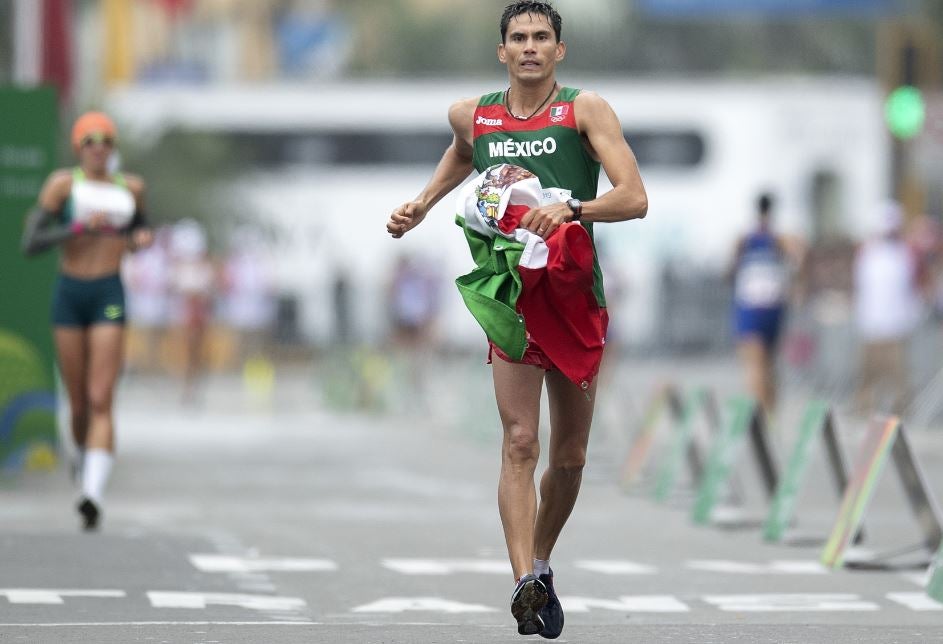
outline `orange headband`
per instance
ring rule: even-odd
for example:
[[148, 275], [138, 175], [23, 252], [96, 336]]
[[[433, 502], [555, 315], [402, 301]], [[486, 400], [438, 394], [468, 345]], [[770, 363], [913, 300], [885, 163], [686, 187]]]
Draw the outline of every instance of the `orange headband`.
[[117, 130], [112, 120], [105, 114], [101, 112], [87, 112], [77, 119], [72, 129], [71, 140], [72, 144], [75, 149], [79, 148], [83, 139], [87, 136], [94, 134], [99, 134], [113, 138], [117, 138]]

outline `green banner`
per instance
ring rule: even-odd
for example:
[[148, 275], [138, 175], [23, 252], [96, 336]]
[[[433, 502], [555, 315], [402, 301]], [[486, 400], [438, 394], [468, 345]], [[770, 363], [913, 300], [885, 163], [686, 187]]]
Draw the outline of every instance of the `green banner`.
[[729, 422], [724, 423], [720, 433], [713, 440], [705, 472], [695, 500], [692, 516], [695, 523], [704, 524], [709, 522], [714, 508], [724, 487], [731, 475], [745, 437], [757, 412], [756, 405], [751, 399], [739, 397], [731, 400], [727, 417]]
[[808, 405], [802, 420], [797, 441], [788, 464], [786, 472], [777, 489], [763, 529], [763, 538], [768, 541], [780, 541], [793, 515], [800, 485], [810, 459], [812, 442], [823, 431], [829, 412], [828, 404], [822, 401], [813, 401]]
[[10, 469], [51, 467], [55, 462], [55, 446], [57, 438], [54, 388], [54, 352], [49, 316], [49, 303], [56, 272], [56, 258], [52, 252], [36, 258], [26, 259], [20, 249], [24, 218], [36, 201], [44, 180], [54, 168], [59, 122], [55, 91], [51, 88], [23, 90], [0, 86], [0, 196], [0, 469]]

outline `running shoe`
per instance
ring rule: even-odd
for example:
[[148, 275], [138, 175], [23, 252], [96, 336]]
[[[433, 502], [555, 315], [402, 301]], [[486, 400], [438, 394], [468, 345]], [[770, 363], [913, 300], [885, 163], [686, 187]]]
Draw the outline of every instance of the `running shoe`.
[[90, 531], [97, 529], [100, 516], [100, 511], [97, 505], [89, 498], [83, 497], [78, 504], [77, 509], [83, 520], [83, 530]]
[[546, 603], [548, 598], [547, 589], [542, 581], [535, 574], [529, 574], [520, 578], [511, 598], [511, 612], [518, 623], [518, 632], [522, 635], [532, 635], [541, 633], [544, 627], [539, 613]]
[[539, 612], [539, 616], [544, 624], [544, 628], [539, 634], [543, 637], [549, 639], [556, 639], [561, 634], [564, 623], [564, 612], [554, 589], [553, 582], [553, 572], [551, 568], [548, 574], [540, 575], [539, 579], [545, 586], [547, 593], [547, 600], [545, 605]]

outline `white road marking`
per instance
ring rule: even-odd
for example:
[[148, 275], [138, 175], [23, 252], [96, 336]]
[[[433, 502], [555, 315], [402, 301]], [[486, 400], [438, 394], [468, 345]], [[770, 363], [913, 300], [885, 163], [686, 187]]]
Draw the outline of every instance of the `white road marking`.
[[690, 560], [685, 563], [687, 568], [695, 570], [723, 573], [757, 575], [782, 574], [827, 574], [828, 570], [817, 561], [811, 560], [775, 560], [768, 564], [744, 562], [729, 560]]
[[453, 613], [472, 613], [497, 612], [497, 609], [479, 604], [469, 604], [433, 597], [391, 597], [381, 599], [371, 603], [356, 607], [351, 611], [357, 613], [398, 613], [406, 611], [420, 611]]
[[124, 591], [118, 590], [69, 590], [47, 589], [0, 589], [0, 595], [5, 596], [10, 604], [36, 604], [55, 605], [64, 604], [64, 597], [110, 598], [124, 598], [126, 595]]
[[717, 523], [726, 524], [743, 522], [748, 516], [741, 507], [726, 505], [718, 505], [711, 513], [711, 520]]
[[424, 559], [388, 558], [382, 560], [382, 565], [387, 568], [406, 575], [446, 575], [459, 572], [494, 574], [511, 574], [512, 570], [509, 562], [505, 559]]
[[847, 562], [867, 562], [873, 560], [878, 556], [878, 552], [873, 549], [867, 548], [860, 546], [850, 546], [845, 550], [844, 561]]
[[272, 571], [285, 572], [309, 572], [332, 571], [339, 569], [337, 564], [332, 561], [324, 559], [300, 558], [250, 558], [211, 554], [191, 554], [189, 558], [192, 564], [198, 569], [204, 572], [224, 572], [228, 573], [268, 572]]
[[236, 584], [240, 590], [252, 593], [274, 593], [277, 589], [275, 585], [263, 583], [249, 583], [245, 584]]
[[786, 594], [722, 595], [708, 595], [703, 597], [704, 601], [716, 606], [722, 611], [733, 612], [819, 612], [874, 611], [880, 608], [876, 603], [862, 600], [857, 594], [823, 593], [792, 593]]
[[274, 626], [325, 625], [321, 622], [275, 621], [130, 621], [128, 622], [64, 622], [22, 623], [0, 624], [4, 627], [113, 627], [138, 626]]
[[579, 560], [574, 563], [575, 567], [580, 568], [607, 575], [643, 575], [656, 574], [659, 570], [655, 567], [626, 560]]
[[235, 606], [251, 610], [268, 611], [291, 611], [306, 607], [306, 602], [300, 598], [259, 595], [216, 593], [182, 592], [148, 591], [147, 596], [154, 608], [164, 608], [205, 609], [209, 604]]
[[616, 600], [612, 600], [574, 596], [560, 596], [560, 602], [566, 612], [589, 612], [593, 608], [597, 608], [622, 612], [640, 613], [645, 612], [666, 613], [689, 612], [689, 607], [681, 601], [670, 595], [640, 595], [638, 596], [621, 596]]
[[913, 583], [922, 588], [925, 588], [929, 583], [931, 575], [931, 568], [928, 567], [927, 571], [914, 573], [901, 573], [901, 577]]
[[888, 599], [915, 611], [939, 611], [943, 610], [943, 605], [932, 598], [924, 592], [893, 592], [886, 595]]

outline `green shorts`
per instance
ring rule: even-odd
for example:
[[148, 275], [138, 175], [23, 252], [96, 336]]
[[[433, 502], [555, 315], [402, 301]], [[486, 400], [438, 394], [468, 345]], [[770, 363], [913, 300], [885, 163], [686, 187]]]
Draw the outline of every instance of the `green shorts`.
[[126, 317], [124, 289], [119, 273], [95, 279], [78, 279], [59, 273], [54, 290], [51, 315], [54, 326], [87, 327], [97, 324], [125, 324]]

